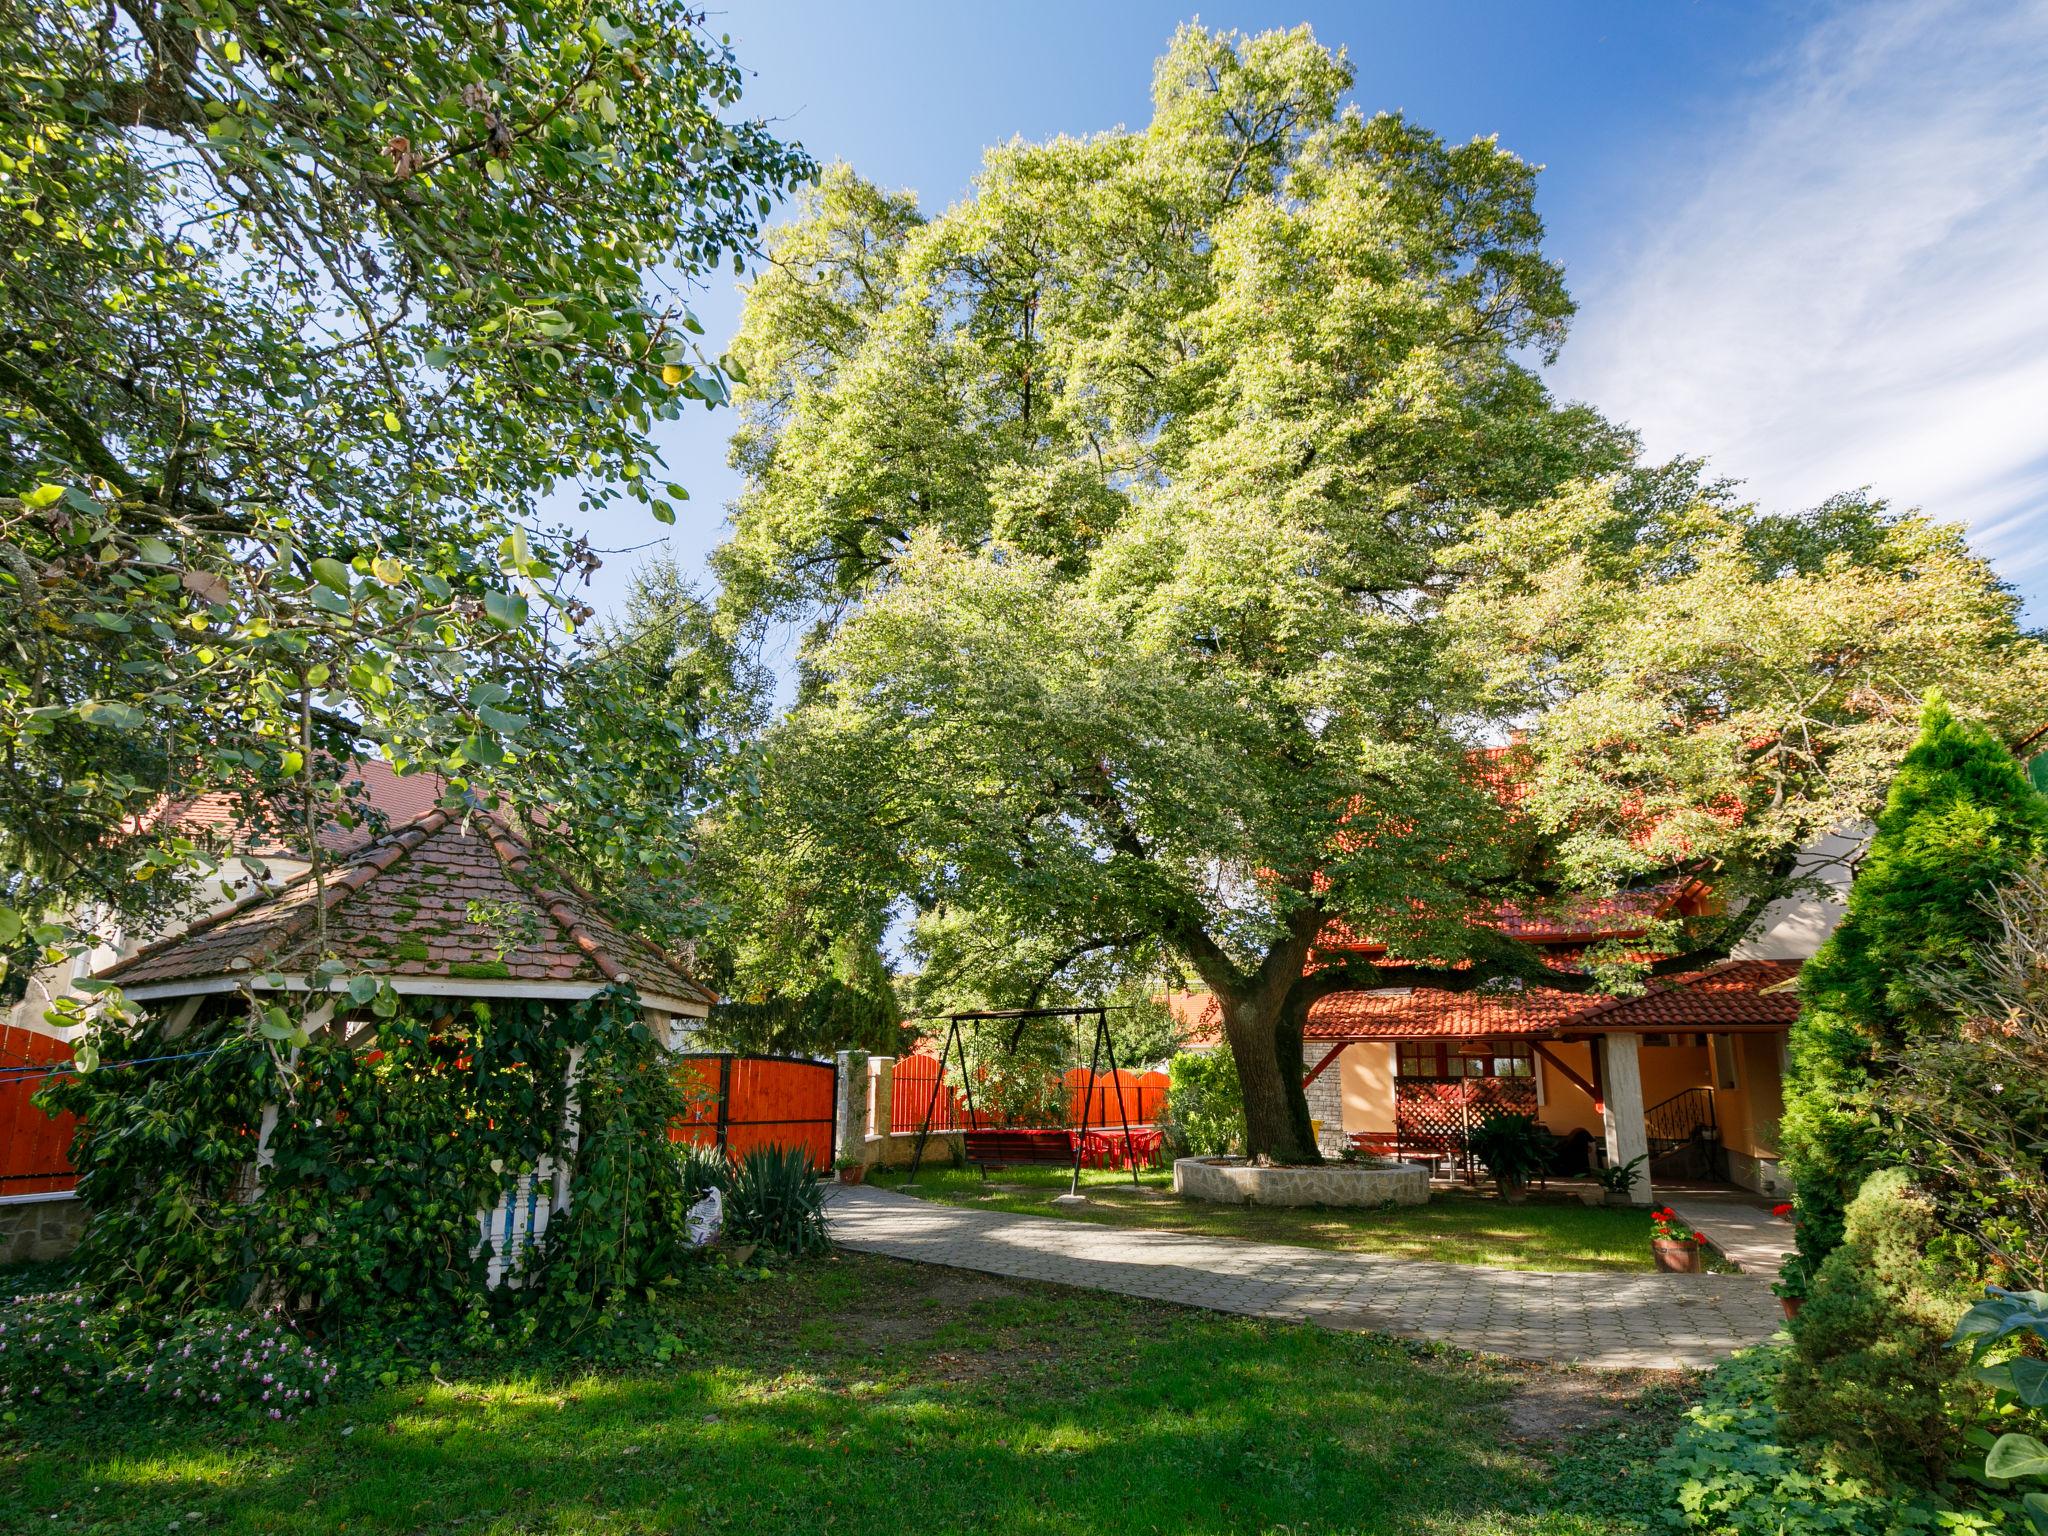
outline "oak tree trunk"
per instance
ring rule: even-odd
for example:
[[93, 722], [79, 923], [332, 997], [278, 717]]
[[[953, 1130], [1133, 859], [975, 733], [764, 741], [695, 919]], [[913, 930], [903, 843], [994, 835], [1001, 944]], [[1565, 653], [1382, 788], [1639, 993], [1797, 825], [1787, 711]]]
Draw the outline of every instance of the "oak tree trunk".
[[1298, 1010], [1289, 1007], [1287, 992], [1276, 995], [1219, 996], [1226, 1038], [1238, 1070], [1244, 1102], [1248, 1156], [1280, 1164], [1313, 1164], [1322, 1162], [1316, 1143], [1303, 1084], [1302, 1023]]

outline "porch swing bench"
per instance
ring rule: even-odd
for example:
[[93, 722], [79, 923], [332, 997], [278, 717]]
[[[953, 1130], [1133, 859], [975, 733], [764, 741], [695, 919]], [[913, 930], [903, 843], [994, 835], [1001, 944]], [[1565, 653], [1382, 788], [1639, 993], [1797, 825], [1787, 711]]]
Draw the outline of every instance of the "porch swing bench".
[[1075, 1134], [1065, 1129], [1000, 1128], [969, 1130], [964, 1133], [965, 1161], [987, 1169], [1017, 1166], [1065, 1166], [1075, 1158]]

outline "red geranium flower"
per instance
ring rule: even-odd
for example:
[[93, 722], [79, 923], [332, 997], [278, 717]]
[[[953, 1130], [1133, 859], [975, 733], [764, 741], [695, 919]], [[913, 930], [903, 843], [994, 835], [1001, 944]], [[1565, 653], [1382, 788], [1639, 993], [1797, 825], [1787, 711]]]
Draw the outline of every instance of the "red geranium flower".
[[1771, 1208], [1771, 1214], [1777, 1217], [1788, 1219], [1792, 1217], [1795, 1209], [1794, 1205], [1788, 1202], [1776, 1205]]

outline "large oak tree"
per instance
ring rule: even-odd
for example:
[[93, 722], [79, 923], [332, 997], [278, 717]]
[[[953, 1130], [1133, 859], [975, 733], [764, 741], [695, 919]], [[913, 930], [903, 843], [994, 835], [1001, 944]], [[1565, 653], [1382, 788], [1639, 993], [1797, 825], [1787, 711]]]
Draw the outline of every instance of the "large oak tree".
[[[734, 353], [747, 369], [735, 455], [748, 480], [721, 563], [728, 623], [809, 622], [800, 700], [771, 736], [761, 801], [747, 819], [792, 889], [822, 903], [908, 899], [943, 982], [1020, 1001], [1077, 974], [1189, 968], [1214, 990], [1244, 1087], [1251, 1151], [1285, 1160], [1315, 1157], [1300, 1079], [1306, 1012], [1333, 989], [1413, 982], [1447, 986], [1627, 986], [1643, 974], [1640, 945], [1565, 972], [1483, 922], [1503, 904], [1561, 908], [1620, 889], [1707, 881], [1719, 900], [1653, 926], [1667, 971], [1727, 952], [1761, 902], [1792, 888], [1797, 848], [1874, 805], [1929, 684], [1994, 722], [2017, 723], [2044, 679], [2040, 649], [2017, 633], [2014, 602], [1953, 531], [1849, 497], [1802, 517], [1766, 516], [1687, 465], [1642, 466], [1627, 434], [1549, 395], [1536, 369], [1560, 345], [1572, 304], [1540, 241], [1533, 169], [1489, 139], [1453, 146], [1402, 118], [1344, 107], [1350, 69], [1303, 30], [1245, 39], [1184, 28], [1158, 65], [1148, 128], [990, 150], [971, 197], [936, 217], [839, 169], [776, 240]], [[1310, 962], [1335, 923], [1390, 948]]]

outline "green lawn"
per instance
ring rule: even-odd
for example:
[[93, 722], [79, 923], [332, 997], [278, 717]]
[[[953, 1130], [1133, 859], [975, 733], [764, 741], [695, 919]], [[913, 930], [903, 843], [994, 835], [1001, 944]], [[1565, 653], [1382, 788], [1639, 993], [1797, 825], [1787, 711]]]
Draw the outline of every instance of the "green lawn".
[[[1172, 1195], [1170, 1171], [1146, 1172], [1141, 1189], [1132, 1189], [1129, 1173], [1083, 1172], [1087, 1206], [1053, 1206], [1049, 1198], [1067, 1189], [1068, 1171], [1054, 1168], [1016, 1168], [991, 1173], [986, 1183], [974, 1169], [927, 1168], [920, 1171], [916, 1194], [944, 1203], [1163, 1230], [1520, 1269], [1645, 1271], [1652, 1269], [1648, 1213], [1637, 1209], [1598, 1207], [1535, 1195], [1525, 1204], [1508, 1205], [1486, 1193], [1434, 1193], [1426, 1206], [1353, 1209], [1232, 1206], [1182, 1201]], [[882, 1187], [901, 1188], [901, 1175], [887, 1174], [873, 1178]]]
[[[844, 1255], [704, 1294], [693, 1306], [686, 1350], [674, 1362], [613, 1373], [443, 1369], [440, 1378], [321, 1408], [295, 1424], [245, 1428], [132, 1421], [36, 1426], [0, 1443], [0, 1531], [298, 1533], [770, 1532], [904, 1533], [1366, 1532], [1620, 1536], [1650, 1491], [1626, 1469], [1648, 1418], [1636, 1404], [1590, 1435], [1579, 1427], [1615, 1390], [1614, 1379], [1522, 1372], [1364, 1336], [1229, 1319], [1168, 1306]], [[1515, 1441], [1508, 1413], [1529, 1396], [1574, 1452], [1562, 1461]]]

